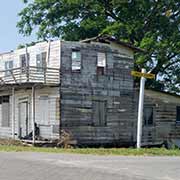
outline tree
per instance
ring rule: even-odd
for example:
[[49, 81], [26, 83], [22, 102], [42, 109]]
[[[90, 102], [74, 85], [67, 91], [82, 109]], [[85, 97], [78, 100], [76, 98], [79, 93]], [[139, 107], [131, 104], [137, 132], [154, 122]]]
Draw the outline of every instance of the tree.
[[140, 68], [144, 67], [149, 71], [150, 69], [152, 73], [156, 74], [156, 81], [148, 81], [148, 86], [158, 89], [165, 90], [172, 92], [180, 93], [180, 0], [34, 0], [33, 2], [29, 0], [23, 0], [26, 6], [19, 14], [20, 20], [17, 25], [19, 32], [26, 36], [30, 35], [35, 28], [39, 29], [37, 35], [39, 39], [46, 39], [56, 37], [60, 37], [66, 40], [79, 40], [95, 36], [99, 34], [108, 34], [113, 36], [118, 39], [126, 41], [146, 50], [146, 53], [136, 55], [136, 64], [135, 68], [139, 70]]

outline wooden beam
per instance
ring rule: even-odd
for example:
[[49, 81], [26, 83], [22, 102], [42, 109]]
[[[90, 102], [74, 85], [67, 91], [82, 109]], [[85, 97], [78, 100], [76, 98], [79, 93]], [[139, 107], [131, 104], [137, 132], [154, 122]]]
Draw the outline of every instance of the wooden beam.
[[49, 39], [47, 49], [46, 64], [47, 66], [49, 63], [50, 49], [51, 41]]
[[26, 52], [25, 56], [26, 58], [26, 74], [27, 82], [29, 82], [29, 70], [30, 72], [29, 67], [29, 61], [28, 48], [26, 44], [26, 50], [25, 48]]
[[17, 82], [17, 81], [11, 69], [10, 72], [15, 82], [16, 84]]
[[32, 86], [31, 102], [31, 110], [32, 116], [31, 114], [32, 120], [32, 140], [34, 145], [35, 143], [35, 86]]
[[15, 139], [15, 89], [13, 86], [12, 91], [12, 138]]

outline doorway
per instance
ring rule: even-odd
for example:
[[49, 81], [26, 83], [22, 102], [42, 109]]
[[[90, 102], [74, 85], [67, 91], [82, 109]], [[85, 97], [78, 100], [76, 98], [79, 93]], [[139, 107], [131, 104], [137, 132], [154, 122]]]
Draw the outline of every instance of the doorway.
[[19, 105], [19, 138], [22, 138], [28, 135], [29, 133], [30, 126], [29, 121], [29, 105], [28, 101], [23, 101], [25, 102], [20, 102]]

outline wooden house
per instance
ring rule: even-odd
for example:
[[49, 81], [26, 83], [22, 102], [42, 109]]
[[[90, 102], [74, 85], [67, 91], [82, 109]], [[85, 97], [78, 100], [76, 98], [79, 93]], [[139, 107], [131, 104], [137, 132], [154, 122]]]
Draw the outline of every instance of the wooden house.
[[0, 137], [2, 138], [6, 137], [19, 138], [23, 138], [27, 136], [31, 132], [35, 129], [35, 123], [39, 126], [40, 130], [40, 135], [44, 138], [55, 138], [59, 135], [52, 133], [53, 126], [59, 124], [59, 102], [60, 62], [60, 41], [56, 41], [52, 42], [46, 42], [38, 43], [33, 46], [12, 51], [8, 53], [0, 54]]
[[154, 145], [161, 144], [165, 142], [168, 143], [172, 143], [172, 141], [180, 140], [180, 96], [167, 93], [150, 90], [146, 90], [145, 92], [144, 113], [144, 118], [142, 134], [142, 140], [144, 145]]
[[[134, 66], [134, 52], [142, 50], [127, 43], [117, 41], [113, 38], [106, 36], [100, 36], [79, 42], [60, 41], [60, 40], [38, 43], [33, 46], [20, 49], [7, 53], [0, 54], [0, 137], [13, 138], [26, 138], [32, 132], [32, 136], [33, 142], [36, 138], [36, 127], [40, 128], [38, 135], [40, 139], [54, 139], [59, 138], [62, 129], [71, 133], [73, 138], [77, 140], [78, 144], [87, 145], [107, 145], [111, 146], [118, 145], [133, 145], [136, 141], [137, 107], [137, 94], [134, 88], [134, 81], [131, 72]], [[163, 120], [160, 111], [166, 111], [160, 106], [165, 104], [157, 103], [158, 99], [153, 96], [153, 93], [149, 92], [146, 104], [149, 109], [144, 111], [151, 115], [151, 106], [153, 109], [153, 117], [156, 117], [151, 126], [144, 126], [143, 143], [154, 143], [160, 140], [160, 127], [167, 127], [166, 124], [162, 124]], [[175, 126], [176, 106], [179, 111], [179, 97], [177, 97], [177, 101], [164, 116], [168, 116], [167, 119], [171, 117], [171, 112], [173, 112], [173, 117], [170, 121], [173, 123], [167, 125], [171, 129]], [[147, 122], [150, 122], [149, 116], [145, 116]], [[168, 135], [170, 131], [166, 131]]]

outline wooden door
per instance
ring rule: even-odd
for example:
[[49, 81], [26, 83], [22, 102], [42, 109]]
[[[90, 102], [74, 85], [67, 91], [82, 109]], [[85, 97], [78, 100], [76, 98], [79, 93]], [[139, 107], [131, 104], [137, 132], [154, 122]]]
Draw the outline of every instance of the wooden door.
[[19, 137], [21, 138], [27, 136], [29, 133], [29, 121], [28, 110], [29, 106], [28, 108], [28, 102], [21, 102], [19, 105]]
[[101, 101], [95, 100], [97, 101], [93, 101], [93, 109], [94, 115], [93, 119], [95, 127], [96, 126], [106, 126], [106, 101]]

